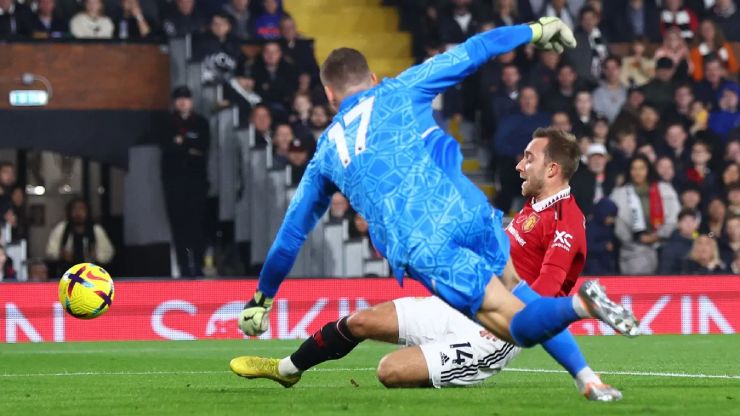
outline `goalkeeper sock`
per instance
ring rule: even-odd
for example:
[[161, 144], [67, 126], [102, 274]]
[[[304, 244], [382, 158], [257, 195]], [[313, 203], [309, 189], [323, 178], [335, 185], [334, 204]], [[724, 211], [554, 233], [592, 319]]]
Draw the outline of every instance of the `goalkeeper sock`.
[[[576, 379], [582, 371], [582, 381], [590, 382], [594, 380], [588, 376], [594, 373], [587, 365], [586, 361], [575, 341], [574, 337], [568, 330], [564, 330], [548, 340], [542, 343], [543, 348], [563, 367]], [[532, 303], [534, 301], [541, 298], [525, 281], [521, 281], [511, 292], [526, 304]]]
[[339, 359], [345, 356], [355, 348], [361, 341], [352, 335], [347, 326], [347, 316], [337, 321], [331, 322], [327, 324], [305, 341], [301, 345], [290, 357], [291, 361], [298, 370], [305, 371], [314, 366], [326, 361]]
[[530, 347], [543, 342], [566, 329], [568, 325], [581, 319], [573, 305], [572, 297], [550, 298], [543, 297], [535, 300], [528, 304], [514, 316], [510, 324], [509, 330], [512, 337], [520, 347]]

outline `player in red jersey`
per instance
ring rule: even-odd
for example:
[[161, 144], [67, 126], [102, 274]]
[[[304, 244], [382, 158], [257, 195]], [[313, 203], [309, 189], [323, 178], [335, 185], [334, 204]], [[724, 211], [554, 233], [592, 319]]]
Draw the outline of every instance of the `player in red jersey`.
[[[547, 159], [548, 146], [552, 141], [544, 137], [535, 137], [527, 146], [522, 160], [515, 167], [524, 181], [522, 185], [522, 195], [526, 198], [524, 206], [514, 218], [506, 229], [511, 244], [510, 251], [511, 258], [518, 275], [523, 279], [541, 296], [567, 296], [574, 285], [584, 266], [586, 255], [585, 217], [570, 193], [569, 178], [574, 172], [570, 171], [561, 174], [551, 171], [551, 165], [558, 163], [553, 160], [543, 163], [543, 159]], [[549, 150], [557, 155], [563, 152], [559, 150]], [[572, 169], [578, 164], [572, 164], [568, 169]]]
[[[232, 360], [231, 367], [238, 375], [249, 378], [269, 378], [289, 387], [300, 380], [302, 372], [322, 362], [343, 357], [359, 342], [366, 339], [399, 344], [405, 347], [388, 354], [378, 364], [378, 379], [388, 387], [442, 387], [477, 384], [501, 371], [520, 353], [521, 349], [498, 339], [436, 297], [421, 298], [403, 298], [383, 303], [328, 324], [338, 329], [343, 336], [333, 341], [321, 336], [321, 346], [309, 339], [291, 355], [282, 359], [255, 357], [239, 357]], [[524, 157], [517, 167], [524, 181], [521, 192], [527, 199], [525, 206], [508, 227], [513, 265], [524, 281], [504, 282], [523, 302], [528, 303], [540, 296], [564, 296], [569, 292], [583, 267], [586, 253], [584, 217], [571, 195], [568, 182], [578, 164], [578, 149], [572, 136], [555, 129], [538, 129], [526, 149]], [[573, 376], [579, 390], [590, 400], [609, 401], [622, 399], [621, 392], [603, 383], [589, 367], [576, 346], [566, 358], [552, 352], [559, 345], [576, 343], [568, 331], [564, 331], [542, 345]], [[346, 344], [340, 355], [341, 345], [332, 347], [327, 344]]]

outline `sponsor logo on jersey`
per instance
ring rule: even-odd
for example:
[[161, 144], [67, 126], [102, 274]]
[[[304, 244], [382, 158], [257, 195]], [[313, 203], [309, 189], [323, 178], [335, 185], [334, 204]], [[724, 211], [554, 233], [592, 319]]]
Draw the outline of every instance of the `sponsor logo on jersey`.
[[535, 226], [538, 222], [540, 218], [536, 213], [532, 213], [527, 217], [522, 226], [522, 231], [525, 233], [530, 232]]
[[442, 351], [440, 354], [441, 361], [441, 365], [443, 366], [448, 362], [450, 358], [445, 354]]
[[513, 236], [515, 240], [519, 245], [523, 247], [526, 243], [526, 242], [521, 236], [516, 228], [514, 228], [513, 224], [511, 224], [507, 227], [507, 231]]
[[569, 252], [572, 246], [571, 241], [573, 237], [572, 235], [564, 231], [557, 231], [556, 229], [552, 247], [559, 247], [564, 249]]

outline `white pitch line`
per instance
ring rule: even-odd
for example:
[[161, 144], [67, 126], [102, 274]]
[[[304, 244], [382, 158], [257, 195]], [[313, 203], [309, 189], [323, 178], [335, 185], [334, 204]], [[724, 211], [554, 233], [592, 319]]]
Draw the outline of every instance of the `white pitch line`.
[[[0, 374], [0, 378], [21, 377], [53, 377], [76, 376], [145, 376], [168, 375], [211, 374], [223, 374], [230, 373], [230, 371], [147, 371], [145, 372], [74, 372], [52, 373], [7, 374]], [[707, 379], [723, 379], [740, 380], [740, 375], [722, 375], [662, 372], [611, 371], [595, 371], [603, 375], [627, 375], [632, 376], [655, 377]], [[504, 371], [533, 373], [553, 373], [564, 374], [568, 372], [562, 370], [544, 369], [532, 368], [505, 368]], [[369, 367], [365, 368], [322, 368], [309, 370], [317, 372], [340, 372], [363, 371], [376, 371], [375, 367]]]

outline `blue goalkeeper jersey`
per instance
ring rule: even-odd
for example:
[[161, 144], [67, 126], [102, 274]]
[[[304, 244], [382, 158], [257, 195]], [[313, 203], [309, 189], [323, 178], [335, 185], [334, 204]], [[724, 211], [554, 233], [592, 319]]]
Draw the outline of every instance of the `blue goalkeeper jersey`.
[[352, 207], [367, 220], [371, 239], [376, 248], [387, 258], [397, 278], [402, 279], [414, 251], [420, 246], [441, 244], [448, 232], [463, 223], [459, 219], [472, 215], [490, 215], [492, 209], [483, 193], [461, 171], [462, 156], [457, 143], [440, 129], [433, 118], [431, 103], [435, 96], [456, 84], [494, 56], [511, 50], [531, 40], [532, 32], [527, 25], [498, 28], [472, 37], [462, 44], [421, 64], [408, 69], [395, 78], [386, 79], [376, 86], [346, 98], [329, 126], [318, 140], [316, 152], [311, 160], [288, 208], [282, 224], [269, 251], [261, 273], [258, 288], [267, 296], [273, 297], [292, 267], [306, 237], [326, 211], [333, 193], [339, 190], [347, 197]]

